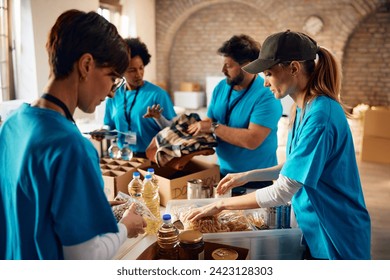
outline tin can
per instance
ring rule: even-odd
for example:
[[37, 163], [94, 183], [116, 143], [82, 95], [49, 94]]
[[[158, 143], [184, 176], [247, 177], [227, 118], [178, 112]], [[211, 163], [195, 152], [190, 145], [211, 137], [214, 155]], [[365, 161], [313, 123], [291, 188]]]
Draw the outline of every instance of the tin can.
[[285, 208], [284, 213], [284, 221], [283, 228], [291, 228], [291, 205], [285, 205], [284, 208]]
[[203, 181], [200, 179], [195, 179], [187, 181], [187, 199], [198, 199], [202, 198], [202, 191]]
[[268, 210], [267, 225], [269, 228], [270, 229], [276, 229], [277, 227], [277, 208], [275, 207], [269, 207]]
[[211, 196], [211, 190], [209, 186], [202, 186], [201, 197], [202, 198], [210, 198]]
[[219, 248], [213, 251], [211, 257], [212, 255], [213, 260], [236, 260], [238, 257], [238, 252], [235, 250], [228, 248]]

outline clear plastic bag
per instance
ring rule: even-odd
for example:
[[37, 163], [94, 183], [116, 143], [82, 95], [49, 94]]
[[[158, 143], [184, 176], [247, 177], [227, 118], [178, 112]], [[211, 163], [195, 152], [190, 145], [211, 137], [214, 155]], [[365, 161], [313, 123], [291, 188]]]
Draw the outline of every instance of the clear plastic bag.
[[122, 204], [112, 206], [112, 210], [114, 214], [114, 215], [118, 222], [122, 217], [125, 211], [134, 203], [136, 204], [136, 213], [150, 220], [155, 221], [159, 221], [150, 211], [146, 205], [143, 202], [136, 199], [122, 192], [118, 192], [117, 196], [115, 197], [114, 201], [120, 201], [124, 203], [120, 203]]

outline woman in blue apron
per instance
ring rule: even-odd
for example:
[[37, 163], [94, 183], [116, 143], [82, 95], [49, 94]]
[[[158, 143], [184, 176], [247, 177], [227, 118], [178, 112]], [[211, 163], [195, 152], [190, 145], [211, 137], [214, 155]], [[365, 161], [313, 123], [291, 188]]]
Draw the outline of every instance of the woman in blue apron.
[[365, 205], [351, 132], [346, 117], [348, 113], [344, 110], [339, 98], [341, 83], [341, 70], [332, 53], [319, 45], [311, 38], [304, 34], [288, 30], [269, 36], [264, 42], [258, 59], [242, 68], [249, 73], [264, 72], [266, 86], [270, 87], [276, 98], [281, 99], [288, 95], [294, 100], [287, 146], [286, 162], [274, 167], [227, 175], [218, 185], [217, 192], [224, 193], [233, 187], [239, 186], [249, 181], [276, 180], [273, 185], [241, 197], [228, 198], [192, 211], [186, 218], [194, 220], [227, 209], [249, 209], [259, 207], [271, 207], [291, 203], [295, 213], [298, 224], [302, 231], [312, 258], [317, 259], [371, 259], [370, 246], [371, 232], [370, 217]]

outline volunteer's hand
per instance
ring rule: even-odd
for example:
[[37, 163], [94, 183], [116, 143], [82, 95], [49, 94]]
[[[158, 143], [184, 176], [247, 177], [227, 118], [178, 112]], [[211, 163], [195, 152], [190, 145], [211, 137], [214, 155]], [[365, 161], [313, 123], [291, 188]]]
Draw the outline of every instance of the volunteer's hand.
[[133, 203], [125, 212], [121, 220], [120, 219], [120, 223], [122, 223], [126, 226], [128, 234], [128, 238], [130, 238], [137, 237], [139, 234], [143, 234], [145, 232], [144, 229], [145, 228], [147, 224], [145, 220], [144, 220], [142, 216], [136, 213], [136, 204]]
[[212, 216], [216, 214], [217, 214], [223, 210], [220, 206], [222, 201], [218, 201], [213, 203], [206, 205], [202, 207], [192, 209], [187, 213], [183, 215], [183, 221], [181, 222], [190, 221], [195, 221], [203, 217]]
[[248, 181], [246, 178], [247, 173], [246, 172], [243, 172], [239, 173], [230, 173], [225, 176], [218, 184], [216, 188], [216, 192], [221, 195], [225, 194], [226, 192], [235, 187], [241, 186], [247, 183]]
[[197, 135], [201, 133], [211, 133], [211, 121], [207, 120], [203, 121], [201, 121], [194, 123], [190, 125], [189, 126], [187, 130], [188, 133], [196, 136]]
[[149, 106], [147, 107], [147, 111], [143, 116], [143, 118], [154, 118], [158, 119], [160, 118], [163, 111], [163, 107], [162, 109], [158, 103], [156, 106], [156, 104], [151, 107]]
[[103, 133], [100, 134], [98, 133], [95, 134], [94, 132], [108, 132], [108, 130], [106, 129], [98, 129], [93, 131], [92, 131], [90, 135], [91, 135], [91, 138], [98, 141], [101, 141], [106, 138], [105, 137]]

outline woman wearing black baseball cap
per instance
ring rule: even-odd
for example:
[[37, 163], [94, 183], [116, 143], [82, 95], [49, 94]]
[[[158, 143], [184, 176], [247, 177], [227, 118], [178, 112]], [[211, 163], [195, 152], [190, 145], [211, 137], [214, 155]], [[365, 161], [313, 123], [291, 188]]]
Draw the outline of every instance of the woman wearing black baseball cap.
[[270, 87], [276, 98], [280, 99], [290, 95], [295, 103], [292, 109], [287, 147], [286, 162], [271, 168], [227, 175], [218, 185], [217, 192], [221, 193], [250, 181], [276, 180], [273, 185], [244, 196], [228, 198], [192, 211], [186, 218], [194, 220], [227, 209], [249, 209], [259, 207], [269, 207], [287, 204], [291, 201], [299, 227], [301, 228], [310, 253], [309, 257], [317, 259], [371, 259], [370, 246], [371, 232], [370, 217], [365, 205], [351, 132], [346, 117], [347, 113], [339, 98], [342, 78], [341, 69], [330, 51], [317, 45], [316, 41], [305, 34], [288, 30], [269, 36], [263, 43], [259, 58], [243, 68], [246, 72], [255, 73], [264, 72], [266, 86]]

